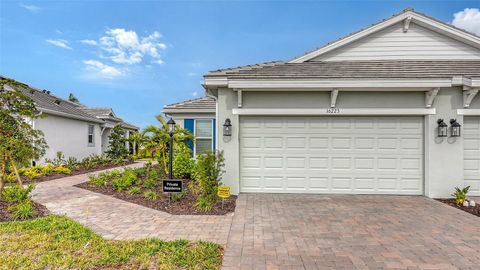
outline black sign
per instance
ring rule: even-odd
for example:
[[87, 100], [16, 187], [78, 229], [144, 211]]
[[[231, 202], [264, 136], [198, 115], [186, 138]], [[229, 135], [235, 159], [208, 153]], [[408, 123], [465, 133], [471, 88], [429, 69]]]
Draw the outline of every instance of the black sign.
[[166, 193], [182, 192], [182, 180], [179, 180], [169, 179], [167, 180], [163, 180], [163, 192]]

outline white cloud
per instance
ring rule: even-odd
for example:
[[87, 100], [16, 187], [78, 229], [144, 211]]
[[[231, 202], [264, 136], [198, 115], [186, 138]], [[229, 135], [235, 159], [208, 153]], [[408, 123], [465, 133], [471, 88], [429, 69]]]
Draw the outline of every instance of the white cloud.
[[112, 79], [116, 77], [123, 76], [124, 74], [125, 73], [116, 68], [108, 65], [96, 60], [86, 60], [82, 62], [86, 65], [86, 70], [90, 72], [93, 76], [89, 76], [91, 77]]
[[21, 7], [33, 13], [38, 13], [41, 9], [41, 8], [35, 5], [23, 4], [24, 3], [20, 4], [20, 8]]
[[196, 97], [198, 94], [197, 90], [196, 92], [195, 90], [192, 94], [193, 97]]
[[80, 43], [88, 45], [92, 45], [93, 46], [97, 45], [97, 41], [93, 40], [85, 39], [84, 40], [80, 40]]
[[454, 14], [454, 18], [452, 22], [452, 25], [470, 32], [478, 36], [480, 36], [480, 9], [478, 8], [466, 8], [462, 11], [458, 12]]
[[55, 46], [60, 47], [66, 49], [72, 50], [72, 48], [68, 45], [68, 41], [63, 39], [47, 39], [46, 42]]
[[161, 58], [159, 50], [165, 50], [168, 46], [164, 43], [158, 42], [162, 35], [156, 31], [149, 35], [141, 38], [135, 31], [128, 31], [122, 28], [117, 28], [106, 31], [105, 35], [99, 38], [98, 43], [101, 49], [105, 52], [110, 60], [118, 64], [125, 64], [129, 65], [141, 63], [146, 56], [148, 56], [152, 59], [151, 63], [162, 64], [165, 62]]

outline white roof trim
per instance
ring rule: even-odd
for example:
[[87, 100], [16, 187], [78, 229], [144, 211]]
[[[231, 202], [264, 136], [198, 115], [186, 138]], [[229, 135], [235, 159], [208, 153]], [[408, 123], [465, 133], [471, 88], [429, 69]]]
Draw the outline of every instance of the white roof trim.
[[102, 120], [96, 120], [81, 116], [71, 114], [57, 111], [52, 110], [40, 107], [37, 107], [38, 110], [44, 113], [52, 115], [59, 116], [72, 119], [85, 121], [85, 122], [104, 123], [104, 121]]
[[434, 108], [427, 109], [423, 108], [400, 108], [396, 109], [382, 108], [367, 108], [355, 109], [333, 108], [305, 109], [287, 109], [283, 108], [281, 109], [232, 109], [232, 114], [237, 115], [328, 115], [332, 116], [339, 115], [431, 115], [436, 114], [436, 109]]
[[360, 39], [377, 32], [411, 17], [411, 23], [417, 23], [422, 26], [441, 33], [475, 47], [480, 49], [480, 38], [473, 35], [457, 29], [448, 25], [432, 19], [418, 13], [411, 11], [406, 11], [386, 20], [371, 26], [363, 30], [348, 36], [318, 49], [289, 61], [289, 63], [301, 63], [307, 61], [338, 48], [354, 42]]
[[238, 88], [243, 90], [250, 89], [261, 89], [266, 90], [270, 89], [274, 90], [287, 89], [311, 89], [331, 91], [332, 88], [340, 88], [341, 90], [350, 89], [356, 89], [364, 91], [375, 90], [372, 88], [380, 88], [384, 89], [391, 88], [400, 88], [422, 90], [421, 88], [452, 87], [452, 79], [387, 79], [381, 80], [369, 79], [365, 79], [321, 80], [244, 80], [238, 79], [236, 80], [228, 80], [228, 88]]
[[186, 109], [179, 108], [177, 109], [163, 109], [163, 113], [215, 113], [215, 109], [194, 109], [196, 108]]

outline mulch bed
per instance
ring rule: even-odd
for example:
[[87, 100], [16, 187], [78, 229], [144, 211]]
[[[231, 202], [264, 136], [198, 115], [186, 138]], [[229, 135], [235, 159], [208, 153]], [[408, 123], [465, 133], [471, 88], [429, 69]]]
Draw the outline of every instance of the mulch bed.
[[191, 193], [187, 186], [188, 180], [184, 180], [184, 189], [186, 193], [184, 197], [177, 201], [170, 203], [168, 194], [163, 193], [160, 180], [157, 188], [153, 190], [158, 194], [157, 200], [153, 201], [148, 199], [143, 196], [143, 192], [147, 191], [147, 189], [142, 188], [142, 193], [133, 195], [128, 194], [126, 191], [119, 192], [114, 189], [113, 188], [110, 183], [104, 187], [97, 187], [89, 185], [87, 182], [76, 185], [78, 187], [117, 198], [122, 200], [169, 213], [175, 215], [224, 215], [228, 213], [234, 212], [236, 203], [237, 196], [232, 195], [230, 198], [224, 200], [223, 209], [221, 199], [214, 205], [211, 211], [207, 212], [202, 212], [195, 207], [195, 203], [197, 199], [197, 195]]
[[[1, 200], [0, 201], [0, 222], [13, 221], [13, 219], [8, 211], [8, 206], [6, 202]], [[32, 219], [49, 215], [50, 213], [46, 207], [38, 203], [34, 202], [32, 202], [34, 206], [36, 212], [35, 216], [30, 219]]]
[[42, 176], [31, 180], [28, 178], [23, 176], [21, 177], [24, 184], [32, 183], [36, 183], [48, 181], [66, 177], [72, 176], [89, 173], [97, 171], [104, 170], [116, 167], [128, 165], [129, 165], [135, 162], [133, 161], [129, 161], [120, 165], [111, 163], [109, 164], [104, 164], [94, 168], [90, 169], [83, 169], [85, 168], [77, 169], [72, 171], [71, 174], [66, 174], [54, 173], [47, 176]]
[[443, 203], [447, 204], [451, 206], [469, 213], [480, 217], [480, 206], [477, 201], [476, 203], [475, 207], [468, 207], [460, 206], [456, 204], [455, 199], [436, 199], [439, 201]]

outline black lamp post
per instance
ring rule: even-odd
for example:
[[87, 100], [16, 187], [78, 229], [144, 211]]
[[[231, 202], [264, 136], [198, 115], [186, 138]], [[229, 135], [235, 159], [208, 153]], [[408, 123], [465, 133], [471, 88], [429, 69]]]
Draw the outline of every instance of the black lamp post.
[[173, 137], [175, 130], [175, 125], [176, 125], [175, 121], [171, 118], [170, 118], [167, 123], [170, 137], [169, 148], [169, 179], [173, 179], [173, 169], [172, 171], [173, 165]]

